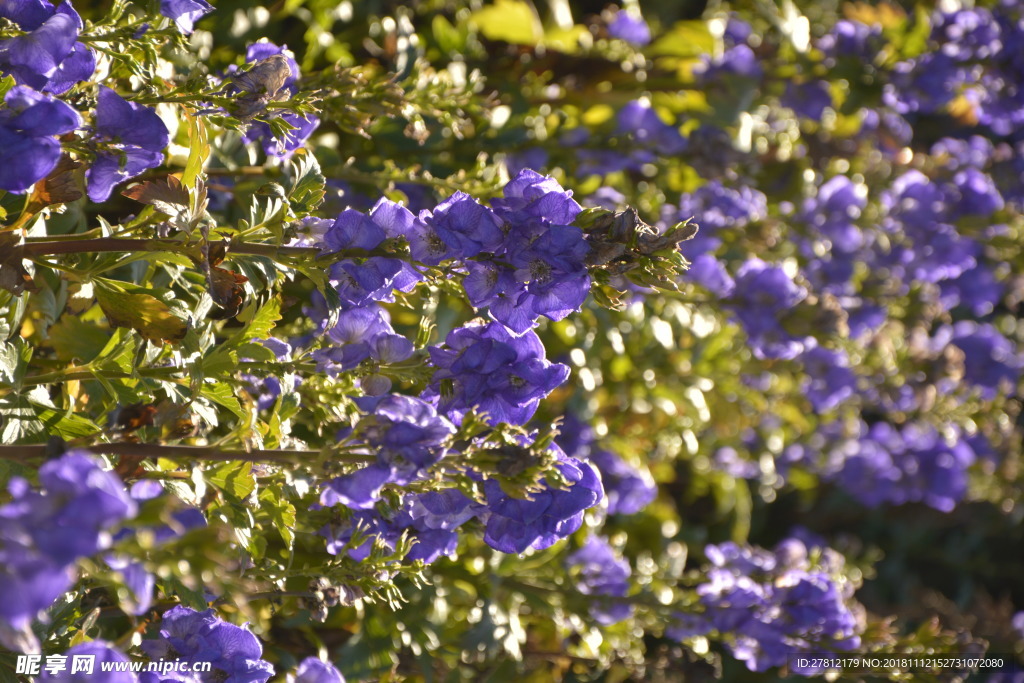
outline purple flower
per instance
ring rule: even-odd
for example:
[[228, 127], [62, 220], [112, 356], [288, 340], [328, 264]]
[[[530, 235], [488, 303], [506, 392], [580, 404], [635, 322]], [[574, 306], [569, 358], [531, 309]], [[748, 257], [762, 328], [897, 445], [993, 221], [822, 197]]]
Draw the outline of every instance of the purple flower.
[[289, 676], [289, 683], [345, 683], [345, 679], [335, 667], [331, 664], [320, 660], [314, 657], [308, 657], [301, 662], [293, 677]]
[[547, 488], [528, 499], [513, 498], [507, 495], [495, 479], [486, 480], [484, 488], [487, 508], [484, 541], [493, 548], [506, 553], [521, 553], [530, 548], [540, 550], [548, 547], [580, 528], [585, 510], [599, 503], [604, 495], [600, 479], [592, 466], [567, 456], [556, 446], [552, 446], [558, 456], [558, 468], [570, 485], [567, 490]]
[[596, 599], [590, 610], [591, 614], [598, 623], [607, 626], [628, 618], [633, 610], [633, 606], [625, 602], [602, 601], [600, 596], [624, 597], [629, 589], [630, 565], [625, 559], [618, 557], [607, 541], [600, 536], [591, 536], [581, 548], [567, 557], [566, 562], [571, 572], [579, 572], [575, 577], [578, 590], [585, 595], [594, 596]]
[[321, 496], [321, 504], [328, 506], [340, 503], [355, 509], [369, 509], [377, 502], [381, 488], [387, 483], [407, 484], [422, 475], [426, 469], [440, 460], [445, 454], [444, 442], [455, 432], [455, 428], [447, 419], [438, 415], [434, 407], [421, 399], [399, 395], [358, 398], [359, 407], [368, 413], [357, 424], [348, 438], [352, 442], [365, 444], [377, 457], [377, 462], [354, 473], [332, 480]]
[[102, 202], [108, 198], [116, 184], [134, 177], [149, 169], [159, 166], [163, 161], [163, 151], [169, 143], [169, 131], [154, 110], [125, 100], [108, 87], [101, 86], [99, 90], [95, 129], [96, 136], [103, 144], [97, 151], [96, 159], [87, 172], [88, 196], [93, 202]]
[[568, 366], [547, 361], [542, 343], [533, 330], [515, 338], [499, 323], [460, 327], [449, 333], [443, 345], [428, 348], [432, 363], [437, 369], [423, 398], [437, 402], [439, 411], [458, 422], [469, 409], [476, 408], [487, 413], [490, 423], [525, 424], [535, 413], [541, 399], [566, 380], [569, 374]]
[[619, 112], [617, 116], [617, 133], [622, 134], [628, 134], [636, 141], [642, 145], [655, 149], [659, 154], [668, 155], [678, 154], [686, 150], [688, 145], [686, 139], [682, 137], [678, 129], [664, 122], [647, 100], [634, 100], [625, 105]]
[[657, 488], [648, 473], [635, 468], [615, 453], [602, 449], [593, 449], [590, 455], [590, 461], [600, 473], [607, 500], [609, 514], [633, 515], [637, 513], [653, 501], [657, 495]]
[[665, 218], [666, 225], [693, 218], [699, 226], [699, 231], [693, 239], [686, 242], [683, 248], [688, 257], [692, 258], [717, 250], [722, 243], [721, 237], [725, 231], [738, 231], [752, 222], [763, 219], [767, 214], [767, 198], [762, 192], [747, 186], [736, 188], [727, 187], [717, 180], [712, 180], [691, 193], [680, 197], [678, 214], [669, 213]]
[[164, 614], [160, 623], [159, 638], [142, 641], [141, 648], [152, 659], [176, 659], [193, 664], [199, 662], [210, 662], [218, 679], [230, 683], [265, 683], [274, 673], [273, 666], [262, 659], [262, 647], [258, 639], [246, 627], [239, 627], [219, 619], [212, 608], [201, 612], [182, 606], [176, 606]]
[[854, 222], [860, 215], [866, 204], [866, 188], [857, 185], [845, 176], [837, 175], [824, 183], [818, 188], [816, 196], [805, 199], [800, 217], [823, 237], [829, 240], [831, 248], [845, 254], [855, 252], [865, 245], [866, 240], [864, 234]]
[[780, 317], [799, 303], [807, 296], [807, 291], [795, 283], [781, 267], [769, 265], [756, 258], [751, 258], [740, 267], [735, 278], [736, 285], [730, 306], [749, 336], [755, 355], [761, 358], [791, 359], [804, 350], [809, 343], [791, 336], [781, 325]]
[[968, 441], [961, 438], [949, 443], [931, 427], [923, 427], [912, 423], [899, 430], [886, 423], [876, 423], [869, 428], [864, 427], [860, 436], [839, 442], [831, 451], [826, 475], [865, 505], [876, 506], [886, 502], [898, 504], [920, 501], [936, 509], [949, 512], [963, 499], [967, 489], [967, 468], [977, 459]]
[[638, 46], [645, 46], [651, 42], [651, 34], [649, 26], [641, 17], [627, 11], [619, 10], [608, 24], [608, 32], [611, 37], [622, 40]]
[[195, 22], [215, 9], [204, 0], [161, 0], [160, 13], [174, 21], [180, 32], [186, 35], [193, 33]]
[[735, 288], [735, 283], [722, 264], [715, 256], [707, 253], [698, 256], [694, 259], [687, 273], [686, 277], [716, 296], [724, 298], [730, 296]]
[[6, 109], [0, 111], [0, 145], [4, 150], [5, 163], [0, 166], [0, 188], [15, 193], [25, 192], [32, 184], [43, 178], [53, 170], [61, 156], [61, 146], [54, 136], [72, 132], [82, 124], [77, 112], [66, 104], [48, 95], [38, 93], [25, 86], [15, 86], [5, 96]]
[[96, 66], [94, 52], [76, 39], [83, 27], [82, 19], [67, 0], [55, 8], [48, 3], [37, 0], [10, 0], [0, 5], [0, 16], [15, 22], [29, 33], [0, 42], [0, 68], [4, 73], [13, 75], [18, 83], [38, 90], [62, 95], [76, 83], [91, 78]]
[[[761, 671], [786, 664], [789, 655], [831, 649], [849, 650], [858, 646], [860, 623], [846, 603], [852, 592], [849, 585], [837, 574], [842, 568], [841, 557], [826, 549], [821, 557], [834, 560], [817, 567], [809, 563], [807, 550], [799, 540], [791, 539], [782, 543], [776, 553], [729, 543], [707, 547], [705, 552], [714, 566], [706, 572], [707, 581], [696, 588], [705, 612], [701, 615], [683, 615], [680, 637], [690, 637], [707, 632], [711, 626], [726, 638], [727, 646], [735, 657], [745, 663], [750, 670]], [[798, 670], [802, 675], [814, 675], [814, 670]]]
[[832, 105], [832, 98], [828, 83], [821, 81], [811, 81], [806, 83], [798, 84], [791, 81], [787, 84], [787, 88], [780, 102], [785, 106], [791, 108], [799, 116], [816, 121], [820, 121], [826, 109]]
[[[93, 555], [110, 545], [109, 529], [135, 514], [136, 506], [116, 476], [101, 469], [97, 461], [84, 451], [71, 451], [61, 457], [46, 463], [38, 470], [42, 492], [33, 492], [24, 479], [12, 478], [8, 488], [13, 500], [0, 508], [0, 621], [22, 635], [12, 637], [16, 642], [8, 645], [21, 649], [34, 646], [34, 640], [27, 628], [39, 612], [47, 607], [73, 582], [72, 564], [80, 557]], [[0, 629], [0, 636], [8, 630]]]
[[1006, 389], [1011, 396], [1016, 394], [1018, 381], [1021, 373], [1022, 359], [1013, 343], [1002, 335], [990, 324], [980, 324], [970, 321], [960, 321], [953, 326], [952, 343], [964, 352], [965, 379], [980, 388], [982, 397], [986, 399], [993, 399], [1001, 389]]
[[756, 55], [747, 44], [738, 44], [725, 50], [720, 57], [712, 57], [704, 56], [703, 63], [694, 67], [694, 73], [705, 83], [714, 83], [721, 79], [740, 78], [756, 81], [761, 79], [763, 70]]
[[[98, 676], [106, 683], [134, 683], [138, 680], [135, 674], [130, 671], [118, 671], [112, 666], [108, 669], [103, 665], [113, 665], [131, 662], [127, 656], [111, 645], [101, 641], [91, 641], [74, 646], [65, 652], [66, 665], [63, 671], [50, 673], [44, 668], [40, 676], [40, 681], [49, 681], [55, 683], [88, 683], [96, 681]], [[93, 657], [91, 670], [72, 673], [73, 664], [76, 657]]]
[[482, 252], [495, 253], [502, 244], [504, 237], [501, 221], [490, 208], [484, 206], [468, 195], [462, 192], [456, 192], [430, 212], [422, 212], [419, 219], [428, 226], [447, 248], [443, 258], [467, 258], [475, 256]]
[[843, 351], [826, 349], [819, 346], [805, 352], [800, 358], [807, 376], [803, 383], [803, 390], [816, 413], [822, 413], [832, 410], [853, 394], [856, 386], [856, 376], [849, 367], [849, 359]]

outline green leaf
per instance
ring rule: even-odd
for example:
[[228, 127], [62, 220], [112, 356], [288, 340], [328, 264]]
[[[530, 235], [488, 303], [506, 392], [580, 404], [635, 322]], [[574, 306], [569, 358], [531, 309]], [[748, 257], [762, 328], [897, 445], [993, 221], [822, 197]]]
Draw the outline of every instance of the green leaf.
[[276, 487], [266, 487], [261, 491], [259, 498], [263, 511], [268, 514], [274, 526], [278, 531], [288, 548], [291, 549], [295, 540], [296, 511], [294, 506], [283, 497], [280, 490]]
[[471, 15], [471, 20], [485, 37], [491, 40], [499, 40], [515, 44], [536, 45], [544, 32], [539, 20], [530, 5], [521, 0], [497, 0], [493, 5], [482, 8]]
[[159, 343], [181, 341], [188, 330], [188, 323], [174, 314], [169, 306], [158, 298], [160, 291], [141, 288], [101, 278], [93, 278], [97, 300], [112, 327], [121, 327], [134, 329], [146, 339]]
[[204, 384], [201, 390], [201, 395], [206, 398], [229, 410], [241, 419], [248, 419], [248, 417], [234, 393], [234, 391], [228, 384], [222, 383], [216, 383], [214, 384]]
[[45, 441], [46, 435], [46, 426], [37, 415], [35, 406], [29, 399], [27, 395], [11, 395], [0, 398], [0, 443], [10, 444]]
[[67, 362], [75, 361], [86, 364], [96, 358], [111, 340], [110, 331], [92, 322], [83, 321], [80, 316], [65, 314], [48, 331], [49, 340], [55, 351], [58, 359]]
[[189, 122], [189, 155], [182, 175], [181, 182], [191, 192], [197, 191], [197, 181], [202, 171], [203, 166], [211, 151], [207, 130], [203, 118], [199, 116], [192, 116], [186, 111], [186, 117]]
[[714, 49], [714, 38], [710, 32], [708, 23], [704, 21], [692, 20], [676, 22], [673, 27], [654, 42], [647, 52], [654, 56], [670, 56], [686, 58], [692, 58], [712, 53]]
[[326, 179], [315, 156], [306, 149], [298, 149], [291, 160], [291, 174], [294, 179], [293, 186], [287, 194], [294, 212], [308, 214], [318, 207], [325, 197]]
[[101, 428], [90, 420], [82, 416], [70, 412], [64, 413], [53, 408], [37, 406], [37, 417], [44, 424], [49, 435], [56, 435], [66, 439], [71, 439], [92, 436], [101, 432]]
[[0, 99], [12, 88], [17, 84], [13, 76], [8, 75], [0, 79]]
[[127, 330], [122, 328], [114, 330], [106, 344], [96, 357], [92, 360], [92, 364], [102, 369], [115, 369], [120, 372], [131, 373], [134, 367], [134, 360], [137, 347], [136, 338]]
[[256, 488], [256, 481], [252, 474], [252, 462], [229, 462], [206, 472], [205, 477], [207, 483], [240, 500], [248, 498]]

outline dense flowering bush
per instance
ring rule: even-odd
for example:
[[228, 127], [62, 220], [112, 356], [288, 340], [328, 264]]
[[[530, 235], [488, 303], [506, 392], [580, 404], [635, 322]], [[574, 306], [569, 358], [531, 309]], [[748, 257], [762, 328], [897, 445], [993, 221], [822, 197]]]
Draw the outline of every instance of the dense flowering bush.
[[[788, 677], [912, 680], [1014, 680], [1024, 663], [1021, 395], [1024, 283], [1024, 14], [1017, 3], [733, 3], [479, 1], [364, 3], [306, 0], [268, 5], [180, 0], [92, 5], [71, 0], [0, 0], [0, 633], [0, 679], [126, 683], [549, 680], [775, 680]], [[895, 667], [824, 666], [822, 654], [897, 658]]]

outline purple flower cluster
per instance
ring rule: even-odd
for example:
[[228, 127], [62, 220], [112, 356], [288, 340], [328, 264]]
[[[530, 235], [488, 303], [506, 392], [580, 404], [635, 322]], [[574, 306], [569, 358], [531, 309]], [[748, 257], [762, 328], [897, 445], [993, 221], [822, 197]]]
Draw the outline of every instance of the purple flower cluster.
[[[144, 640], [140, 646], [150, 659], [176, 660], [190, 663], [209, 662], [214, 670], [210, 680], [236, 681], [240, 683], [265, 683], [274, 673], [274, 666], [262, 659], [262, 647], [258, 638], [247, 629], [221, 620], [212, 608], [199, 612], [187, 607], [177, 606], [165, 613], [160, 623], [159, 638]], [[139, 683], [162, 683], [175, 677], [161, 677], [152, 673], [143, 675]]]
[[608, 25], [608, 34], [613, 38], [619, 39], [640, 47], [647, 45], [651, 42], [651, 33], [649, 27], [642, 17], [627, 11], [617, 11]]
[[448, 249], [446, 257], [468, 258], [479, 255], [478, 259], [469, 261], [463, 286], [469, 300], [477, 308], [487, 307], [491, 317], [519, 335], [534, 327], [539, 316], [559, 321], [580, 308], [590, 291], [590, 278], [584, 261], [590, 249], [580, 228], [570, 225], [582, 208], [554, 179], [524, 169], [504, 187], [503, 196], [492, 201], [493, 209], [489, 210], [467, 197], [454, 195], [431, 213], [420, 216], [428, 228], [427, 235], [436, 236]]
[[503, 325], [493, 322], [486, 324], [469, 325], [453, 330], [442, 345], [429, 347], [431, 363], [437, 368], [423, 398], [437, 403], [439, 411], [457, 423], [472, 408], [486, 413], [490, 423], [525, 424], [535, 413], [542, 398], [566, 381], [569, 375], [568, 366], [545, 359], [545, 350], [538, 336], [531, 330], [520, 336], [514, 336]]
[[794, 667], [790, 655], [817, 651], [852, 650], [860, 645], [860, 623], [848, 603], [854, 587], [841, 576], [843, 558], [831, 550], [810, 550], [798, 539], [788, 539], [777, 546], [774, 552], [738, 545], [730, 542], [706, 546], [705, 553], [711, 565], [706, 574], [708, 580], [696, 588], [704, 611], [699, 615], [681, 615], [677, 623], [665, 630], [668, 637], [687, 638], [716, 631], [723, 637], [731, 653], [753, 671], [763, 671], [789, 663], [794, 672], [809, 676], [819, 674], [819, 670]]
[[[541, 549], [548, 547], [579, 529], [582, 524], [584, 511], [600, 502], [603, 494], [600, 478], [592, 466], [567, 456], [556, 446], [550, 446], [558, 460], [556, 467], [569, 485], [567, 489], [546, 488], [526, 499], [510, 497], [493, 478], [484, 482], [484, 503], [476, 503], [455, 489], [405, 496], [401, 510], [387, 517], [377, 509], [353, 512], [342, 524], [330, 524], [319, 532], [327, 539], [328, 552], [338, 554], [347, 549], [348, 555], [358, 561], [366, 559], [376, 542], [392, 549], [403, 532], [409, 534], [416, 544], [405, 559], [432, 562], [442, 555], [451, 555], [456, 551], [458, 538], [456, 530], [464, 523], [476, 517], [484, 526], [484, 541], [494, 549], [508, 553], [521, 553], [530, 548]], [[357, 534], [363, 540], [357, 544], [352, 543]]]
[[433, 405], [417, 398], [393, 394], [379, 397], [368, 397], [355, 400], [367, 415], [360, 420], [346, 440], [359, 444], [365, 444], [368, 450], [376, 455], [377, 462], [352, 474], [333, 479], [322, 492], [321, 503], [326, 506], [342, 504], [354, 509], [371, 510], [378, 500], [381, 489], [387, 483], [406, 484], [418, 478], [445, 455], [445, 443], [456, 429], [446, 418], [438, 415]]
[[65, 93], [78, 82], [89, 80], [95, 71], [96, 61], [93, 51], [77, 39], [83, 27], [82, 20], [69, 1], [65, 0], [56, 7], [44, 0], [9, 0], [0, 4], [0, 17], [11, 21], [27, 33], [0, 41], [0, 72], [14, 77], [17, 83], [34, 89], [59, 95]]
[[110, 545], [110, 529], [136, 514], [136, 506], [117, 477], [103, 470], [95, 459], [85, 451], [72, 451], [59, 458], [48, 462], [39, 469], [40, 491], [33, 491], [24, 479], [12, 478], [8, 489], [13, 500], [0, 508], [0, 639], [14, 649], [34, 647], [34, 638], [28, 628], [33, 619], [71, 585], [74, 577], [73, 564], [78, 558], [94, 555]]
[[922, 502], [938, 510], [949, 512], [963, 499], [967, 489], [967, 469], [976, 459], [976, 454], [968, 440], [957, 434], [950, 440], [931, 427], [912, 423], [898, 429], [884, 421], [869, 426], [862, 424], [859, 435], [839, 441], [829, 452], [824, 474], [865, 505], [874, 506], [886, 503]]
[[747, 333], [755, 356], [762, 358], [791, 359], [816, 344], [812, 338], [794, 337], [784, 327], [780, 318], [806, 298], [808, 291], [794, 282], [793, 278], [785, 272], [783, 267], [769, 264], [757, 258], [751, 258], [740, 266], [735, 277], [735, 288], [728, 305]]
[[633, 611], [633, 606], [628, 603], [601, 599], [603, 597], [624, 597], [629, 589], [629, 579], [632, 572], [628, 562], [617, 555], [605, 538], [592, 535], [580, 549], [570, 554], [566, 559], [570, 574], [574, 576], [577, 589], [585, 595], [594, 596], [595, 601], [589, 612], [598, 623], [607, 626], [629, 618]]
[[0, 189], [18, 193], [24, 192], [33, 184], [48, 175], [55, 167], [61, 156], [61, 145], [55, 137], [72, 132], [82, 125], [81, 119], [76, 111], [66, 104], [46, 94], [36, 92], [26, 86], [19, 85], [11, 89], [4, 97], [6, 108], [0, 111], [0, 146], [4, 151], [5, 163], [0, 166]]

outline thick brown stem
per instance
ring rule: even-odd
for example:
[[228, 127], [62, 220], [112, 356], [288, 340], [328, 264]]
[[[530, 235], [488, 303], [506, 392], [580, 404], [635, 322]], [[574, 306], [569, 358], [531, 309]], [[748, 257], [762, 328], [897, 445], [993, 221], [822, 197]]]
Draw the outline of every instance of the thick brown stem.
[[[158, 251], [187, 252], [188, 248], [181, 242], [169, 240], [130, 239], [120, 238], [98, 238], [83, 240], [62, 240], [30, 242], [16, 247], [24, 257], [78, 253], [117, 252]], [[229, 253], [275, 257], [291, 256], [296, 257], [317, 257], [322, 255], [321, 251], [314, 247], [295, 247], [264, 244], [242, 243], [221, 240], [210, 242], [211, 247], [223, 246]]]

